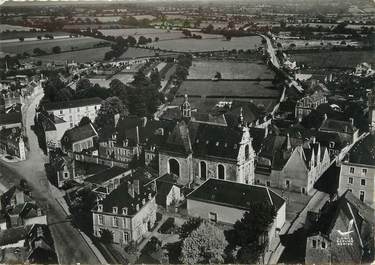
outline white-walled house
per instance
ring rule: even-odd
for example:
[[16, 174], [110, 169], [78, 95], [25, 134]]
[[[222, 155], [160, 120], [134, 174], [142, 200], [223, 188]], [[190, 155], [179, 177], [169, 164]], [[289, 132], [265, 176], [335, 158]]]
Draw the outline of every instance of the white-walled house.
[[60, 102], [56, 102], [46, 103], [42, 105], [42, 109], [55, 116], [68, 122], [70, 127], [71, 128], [79, 124], [80, 120], [85, 116], [89, 118], [93, 123], [101, 106], [102, 99], [98, 97], [93, 97], [95, 98], [90, 98], [73, 100]]
[[339, 187], [338, 191], [339, 195], [343, 194], [347, 190], [351, 191], [355, 196], [368, 205], [375, 208], [375, 134], [370, 134], [358, 141], [347, 154], [342, 163], [341, 168], [339, 182]]
[[195, 217], [200, 217], [215, 223], [220, 223], [232, 225], [243, 217], [244, 213], [250, 210], [250, 205], [253, 203], [266, 203], [275, 208], [276, 214], [274, 222], [270, 227], [268, 233], [268, 239], [270, 243], [274, 239], [285, 224], [286, 212], [286, 203], [284, 199], [268, 188], [263, 186], [243, 184], [229, 181], [211, 178], [206, 181], [202, 185], [187, 196], [187, 207], [188, 215]]

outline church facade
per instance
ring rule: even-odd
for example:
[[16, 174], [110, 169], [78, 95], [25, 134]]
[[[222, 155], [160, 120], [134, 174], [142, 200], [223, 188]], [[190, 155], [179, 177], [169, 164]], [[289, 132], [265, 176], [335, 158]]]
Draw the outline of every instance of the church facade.
[[172, 132], [168, 136], [166, 140], [159, 149], [159, 177], [170, 173], [177, 175], [179, 184], [190, 185], [200, 184], [209, 178], [214, 178], [232, 181], [240, 183], [250, 184], [254, 184], [254, 163], [255, 153], [252, 146], [252, 140], [248, 128], [244, 125], [242, 112], [239, 116], [239, 127], [233, 128], [225, 125], [191, 121], [191, 108], [186, 96], [185, 102], [181, 105], [182, 120], [178, 121]]

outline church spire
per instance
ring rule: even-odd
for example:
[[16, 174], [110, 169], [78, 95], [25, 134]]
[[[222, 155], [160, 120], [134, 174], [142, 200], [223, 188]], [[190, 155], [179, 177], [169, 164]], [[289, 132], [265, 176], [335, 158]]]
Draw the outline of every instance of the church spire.
[[185, 98], [183, 103], [180, 107], [181, 112], [182, 116], [182, 118], [185, 118], [190, 119], [191, 117], [191, 106], [188, 100], [188, 96], [186, 93], [184, 97]]
[[240, 127], [244, 127], [244, 120], [243, 113], [243, 109], [241, 106], [240, 111], [240, 112], [238, 120], [238, 126]]

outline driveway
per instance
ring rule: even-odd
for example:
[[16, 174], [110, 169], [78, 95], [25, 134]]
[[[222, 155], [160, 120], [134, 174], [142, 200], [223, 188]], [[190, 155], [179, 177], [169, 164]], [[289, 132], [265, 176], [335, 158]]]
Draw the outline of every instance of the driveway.
[[54, 239], [59, 262], [61, 264], [74, 264], [78, 263], [93, 264], [99, 264], [99, 261], [82, 237], [76, 228], [73, 227], [60, 205], [58, 204], [50, 190], [44, 167], [48, 159], [39, 147], [37, 138], [31, 128], [34, 123], [35, 109], [43, 95], [39, 93], [30, 104], [28, 108], [25, 112], [25, 125], [26, 131], [29, 141], [30, 150], [27, 157], [27, 160], [16, 163], [7, 163], [0, 160], [2, 176], [1, 181], [5, 180], [7, 186], [18, 183], [21, 178], [25, 178], [33, 189], [31, 196], [46, 207], [49, 226]]

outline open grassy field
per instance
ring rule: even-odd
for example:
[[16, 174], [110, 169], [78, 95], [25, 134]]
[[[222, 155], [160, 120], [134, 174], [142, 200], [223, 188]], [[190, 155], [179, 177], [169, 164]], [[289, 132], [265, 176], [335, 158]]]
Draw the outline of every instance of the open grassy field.
[[35, 57], [31, 57], [27, 59], [24, 60], [27, 61], [42, 61], [42, 63], [50, 63], [54, 62], [57, 64], [61, 64], [65, 62], [67, 61], [65, 60], [71, 61], [75, 60], [73, 61], [80, 63], [82, 63], [94, 61], [102, 61], [104, 58], [104, 54], [112, 48], [109, 47], [100, 47], [102, 48], [97, 48], [81, 50], [78, 51], [66, 52], [58, 54], [53, 54]]
[[105, 35], [116, 36], [114, 37], [121, 36], [126, 37], [130, 35], [138, 39], [141, 35], [147, 38], [151, 38], [154, 40], [156, 36], [157, 38], [158, 36], [159, 40], [171, 39], [183, 38], [183, 34], [179, 31], [173, 30], [169, 30], [150, 28], [130, 28], [126, 29], [108, 29], [98, 30], [104, 34]]
[[148, 46], [165, 50], [178, 51], [184, 52], [188, 51], [195, 52], [228, 50], [237, 49], [244, 49], [242, 50], [254, 49], [261, 45], [261, 37], [257, 36], [239, 37], [233, 38], [229, 41], [225, 40], [225, 38], [221, 36], [218, 36], [214, 38], [192, 39], [182, 39], [164, 40], [156, 42], [149, 43]]
[[223, 79], [271, 79], [275, 76], [274, 72], [267, 67], [262, 60], [251, 62], [222, 61], [212, 60], [207, 60], [203, 61], [199, 60], [200, 61], [193, 61], [192, 65], [189, 69], [188, 79], [209, 79], [213, 78], [216, 72], [220, 72]]
[[304, 53], [289, 54], [299, 64], [303, 64], [310, 67], [315, 68], [353, 68], [360, 63], [365, 62], [375, 65], [375, 53], [372, 51], [328, 51], [324, 52]]
[[281, 92], [275, 89], [271, 81], [263, 81], [225, 80], [216, 81], [206, 80], [185, 80], [181, 85], [177, 93], [177, 96], [186, 94], [190, 96], [213, 97], [231, 98], [236, 97], [241, 98], [278, 98]]
[[102, 40], [89, 37], [82, 37], [78, 38], [71, 38], [65, 39], [67, 38], [48, 40], [40, 40], [20, 42], [19, 41], [15, 42], [4, 43], [0, 43], [0, 50], [5, 53], [16, 54], [22, 54], [26, 52], [32, 55], [35, 48], [39, 48], [43, 50], [48, 53], [52, 53], [52, 48], [56, 46], [60, 46], [62, 51], [70, 51], [76, 49], [92, 48], [96, 45], [100, 43], [107, 42]]
[[[189, 102], [191, 105], [193, 109], [198, 109], [200, 113], [201, 112], [205, 113], [209, 113], [215, 108], [216, 104], [220, 101], [238, 100], [241, 101], [250, 101], [259, 106], [264, 106], [264, 109], [268, 112], [272, 111], [274, 107], [278, 102], [278, 99], [273, 99], [269, 98], [265, 99], [260, 99], [256, 98], [256, 99], [233, 98], [229, 99], [223, 98], [209, 98], [193, 97], [189, 97]], [[179, 106], [184, 102], [184, 98], [183, 96], [179, 96], [174, 98], [174, 99], [171, 103], [172, 106]]]
[[19, 26], [4, 24], [0, 24], [0, 32], [4, 32], [8, 30], [11, 31], [28, 31], [34, 28]]
[[170, 54], [169, 52], [158, 51], [150, 50], [152, 49], [140, 48], [130, 47], [126, 52], [121, 55], [118, 59], [129, 59], [133, 58], [152, 57], [157, 55], [157, 54], [161, 55]]
[[4, 40], [17, 39], [21, 37], [24, 37], [25, 39], [30, 38], [35, 38], [36, 41], [37, 39], [37, 37], [40, 36], [45, 36], [46, 34], [50, 34], [55, 37], [56, 36], [64, 36], [69, 35], [68, 33], [64, 32], [48, 32], [36, 31], [38, 32], [30, 31], [12, 31], [10, 32], [0, 32], [0, 40]]

